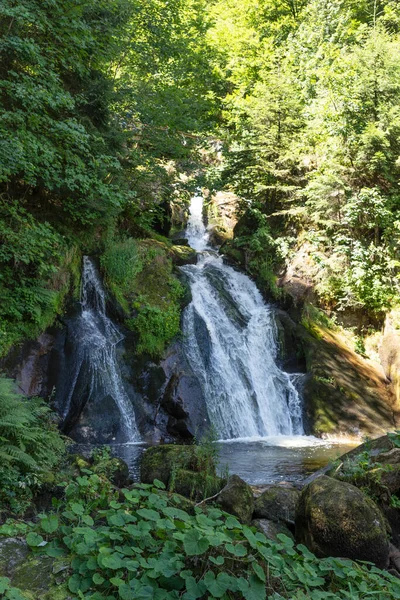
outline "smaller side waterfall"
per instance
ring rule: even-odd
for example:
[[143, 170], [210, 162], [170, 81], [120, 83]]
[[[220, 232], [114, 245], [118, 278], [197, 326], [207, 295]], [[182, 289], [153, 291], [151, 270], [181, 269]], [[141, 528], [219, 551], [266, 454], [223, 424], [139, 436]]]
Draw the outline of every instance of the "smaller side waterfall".
[[[70, 346], [68, 371], [67, 388], [59, 402], [60, 410], [64, 419], [64, 429], [68, 432], [73, 428], [82, 412], [87, 409], [94, 413], [109, 405], [114, 411], [119, 413], [119, 422], [113, 425], [112, 430], [120, 432], [121, 441], [140, 442], [140, 437], [136, 424], [132, 402], [126, 393], [117, 362], [116, 346], [124, 337], [107, 315], [105, 295], [101, 280], [93, 261], [85, 255], [83, 264], [80, 313], [69, 326], [68, 337]], [[107, 420], [108, 414], [99, 414], [97, 418]]]

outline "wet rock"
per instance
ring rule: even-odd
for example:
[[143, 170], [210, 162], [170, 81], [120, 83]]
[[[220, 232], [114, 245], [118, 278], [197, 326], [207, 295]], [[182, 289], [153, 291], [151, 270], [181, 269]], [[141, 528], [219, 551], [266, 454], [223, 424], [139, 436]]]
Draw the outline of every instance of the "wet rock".
[[179, 266], [183, 266], [187, 264], [197, 264], [197, 252], [192, 248], [186, 245], [175, 245], [171, 247], [169, 252], [174, 265]]
[[185, 419], [188, 415], [188, 414], [184, 407], [184, 403], [182, 398], [179, 393], [179, 374], [174, 373], [168, 382], [166, 387], [161, 401], [161, 405], [168, 414], [177, 419]]
[[291, 532], [284, 524], [265, 519], [257, 519], [252, 521], [251, 525], [253, 526], [266, 536], [266, 538], [274, 541], [278, 541], [277, 534], [283, 534], [290, 538], [294, 540], [294, 536]]
[[167, 430], [170, 434], [183, 440], [193, 440], [195, 436], [195, 432], [190, 429], [190, 426], [185, 419], [177, 419], [173, 417], [169, 417], [167, 425]]
[[397, 571], [397, 576], [400, 576], [400, 552], [399, 548], [398, 548], [392, 544], [390, 544], [389, 548], [389, 552], [390, 566]]
[[300, 492], [293, 487], [274, 485], [265, 490], [256, 500], [254, 506], [254, 516], [261, 519], [268, 519], [275, 522], [280, 521], [294, 527], [296, 506], [300, 496]]
[[218, 497], [218, 502], [223, 510], [234, 515], [243, 523], [250, 523], [251, 521], [254, 509], [254, 500], [251, 487], [237, 475], [231, 475], [228, 480], [227, 485], [223, 488]]
[[338, 481], [326, 476], [322, 476], [307, 486], [302, 492], [296, 510], [296, 542], [305, 544], [317, 557], [336, 556], [374, 562], [378, 567], [383, 568], [387, 567], [389, 560], [389, 548], [384, 517], [374, 502], [355, 487], [347, 483]]

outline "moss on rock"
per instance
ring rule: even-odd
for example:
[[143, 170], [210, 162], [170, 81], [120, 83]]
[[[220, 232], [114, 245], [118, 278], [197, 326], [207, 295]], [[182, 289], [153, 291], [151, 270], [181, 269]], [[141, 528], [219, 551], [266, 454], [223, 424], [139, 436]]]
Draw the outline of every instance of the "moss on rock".
[[251, 487], [237, 475], [231, 475], [228, 480], [227, 485], [223, 488], [218, 497], [218, 502], [223, 510], [234, 515], [243, 523], [250, 523], [253, 515], [254, 507], [254, 499]]
[[275, 485], [270, 487], [266, 490], [256, 499], [254, 507], [254, 514], [256, 518], [267, 519], [277, 522], [281, 521], [290, 525], [294, 525], [296, 506], [301, 493], [293, 487]]
[[379, 568], [384, 568], [388, 565], [389, 547], [385, 519], [375, 503], [354, 486], [322, 475], [303, 489], [296, 511], [296, 539], [298, 543], [304, 543], [317, 557], [336, 556], [374, 562]]

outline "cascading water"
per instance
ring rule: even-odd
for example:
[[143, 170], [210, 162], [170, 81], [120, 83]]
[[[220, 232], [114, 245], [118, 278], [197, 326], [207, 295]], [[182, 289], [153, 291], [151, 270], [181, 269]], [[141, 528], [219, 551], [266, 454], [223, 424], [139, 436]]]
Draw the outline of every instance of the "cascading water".
[[[119, 411], [119, 422], [116, 427], [120, 432], [121, 441], [138, 442], [140, 438], [131, 401], [126, 394], [117, 362], [116, 348], [118, 343], [122, 341], [123, 336], [107, 315], [104, 289], [95, 265], [90, 258], [85, 256], [83, 260], [81, 299], [81, 311], [70, 327], [69, 336], [72, 347], [71, 355], [72, 361], [68, 367], [67, 392], [63, 396], [60, 408], [64, 419], [64, 427], [67, 431], [72, 428], [77, 416], [88, 406], [93, 412], [106, 401]], [[108, 415], [99, 415], [100, 419], [105, 419]]]
[[201, 386], [210, 420], [222, 440], [231, 439], [303, 434], [302, 410], [300, 397], [288, 374], [279, 369], [277, 362], [276, 328], [272, 307], [266, 305], [255, 284], [245, 275], [225, 264], [219, 256], [207, 248], [207, 233], [202, 218], [203, 198], [195, 197], [192, 201], [187, 237], [191, 246], [201, 252], [197, 264], [183, 267], [190, 282], [192, 301], [185, 311], [183, 321], [185, 354]]

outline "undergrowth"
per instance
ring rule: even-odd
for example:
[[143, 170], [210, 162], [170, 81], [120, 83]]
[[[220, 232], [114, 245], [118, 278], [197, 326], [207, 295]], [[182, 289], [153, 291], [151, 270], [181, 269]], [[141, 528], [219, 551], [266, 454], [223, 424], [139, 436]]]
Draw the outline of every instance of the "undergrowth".
[[[400, 596], [400, 580], [371, 566], [337, 558], [318, 559], [302, 545], [295, 547], [292, 540], [280, 533], [278, 542], [269, 540], [253, 528], [242, 525], [236, 518], [214, 508], [206, 510], [195, 508], [189, 513], [179, 507], [180, 497], [164, 492], [164, 485], [156, 480], [153, 485], [136, 485], [118, 492], [105, 479], [88, 469], [73, 482], [66, 486], [66, 501], [54, 501], [54, 513], [40, 515], [37, 525], [7, 523], [0, 528], [0, 534], [8, 536], [25, 534], [28, 545], [36, 555], [44, 555], [63, 561], [66, 592], [70, 597], [92, 600], [162, 600], [239, 599], [252, 600], [277, 599], [319, 600], [331, 598], [392, 600]], [[17, 598], [7, 594], [8, 581], [3, 578], [0, 582], [7, 598]]]
[[66, 445], [59, 433], [51, 412], [42, 400], [36, 399], [28, 400], [15, 392], [13, 381], [0, 377], [0, 508], [20, 513], [30, 504], [34, 492], [44, 484], [50, 471], [56, 468], [65, 452]]

